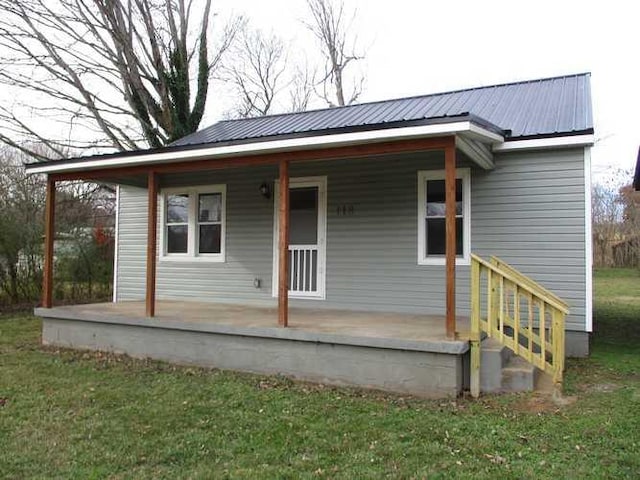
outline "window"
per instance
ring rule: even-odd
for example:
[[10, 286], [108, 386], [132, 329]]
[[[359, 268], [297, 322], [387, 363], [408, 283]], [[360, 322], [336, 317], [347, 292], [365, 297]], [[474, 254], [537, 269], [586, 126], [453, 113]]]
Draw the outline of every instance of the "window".
[[[446, 246], [445, 209], [445, 173], [442, 169], [437, 171], [418, 171], [418, 264], [427, 264], [443, 265], [445, 261]], [[470, 259], [470, 174], [469, 169], [457, 169], [456, 174], [456, 251], [458, 264], [468, 264]]]
[[225, 198], [226, 190], [223, 184], [213, 186], [205, 186], [169, 189], [164, 190], [162, 196], [162, 260], [176, 260], [203, 259], [224, 262], [225, 215]]
[[198, 254], [221, 254], [222, 217], [222, 193], [198, 194]]
[[189, 195], [185, 194], [172, 194], [166, 196], [166, 225], [167, 253], [188, 253], [188, 225], [189, 203]]

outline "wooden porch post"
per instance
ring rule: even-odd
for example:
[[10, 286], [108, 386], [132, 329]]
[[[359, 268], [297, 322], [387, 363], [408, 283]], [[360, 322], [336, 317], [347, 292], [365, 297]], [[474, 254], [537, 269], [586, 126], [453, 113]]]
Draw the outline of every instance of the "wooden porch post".
[[446, 334], [448, 338], [455, 338], [456, 329], [455, 294], [455, 273], [456, 251], [456, 176], [455, 143], [453, 140], [451, 144], [445, 147], [445, 189], [446, 195], [445, 199], [446, 253]]
[[49, 175], [47, 178], [46, 193], [45, 218], [45, 236], [44, 259], [42, 294], [42, 306], [45, 308], [51, 308], [53, 303], [53, 283], [52, 285], [53, 271], [54, 241], [55, 231], [55, 206], [56, 182]]
[[148, 230], [146, 268], [146, 314], [149, 318], [155, 316], [155, 299], [156, 277], [157, 228], [157, 203], [158, 183], [157, 174], [153, 171], [148, 171]]
[[289, 160], [281, 160], [279, 163], [279, 256], [278, 315], [278, 324], [283, 327], [288, 327], [288, 298], [289, 248]]

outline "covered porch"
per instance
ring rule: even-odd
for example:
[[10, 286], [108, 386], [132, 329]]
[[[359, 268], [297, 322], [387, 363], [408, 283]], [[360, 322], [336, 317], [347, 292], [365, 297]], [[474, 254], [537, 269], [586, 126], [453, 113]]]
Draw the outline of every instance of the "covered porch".
[[[277, 261], [273, 269], [273, 284], [274, 296], [277, 300], [277, 325], [286, 328], [289, 324], [289, 299], [296, 280], [305, 279], [304, 264], [300, 259], [307, 259], [306, 251], [292, 253], [290, 211], [291, 167], [306, 164], [320, 164], [331, 165], [338, 162], [371, 161], [388, 158], [390, 162], [402, 155], [421, 155], [436, 152], [440, 154], [443, 176], [442, 252], [436, 269], [443, 273], [440, 285], [444, 287], [441, 294], [443, 329], [448, 340], [456, 339], [456, 259], [460, 254], [456, 233], [459, 202], [457, 198], [457, 166], [461, 161], [468, 165], [474, 162], [485, 170], [493, 167], [491, 156], [485, 143], [501, 138], [497, 134], [479, 127], [472, 122], [464, 121], [462, 131], [459, 124], [451, 131], [451, 125], [427, 125], [423, 127], [394, 129], [392, 140], [373, 132], [376, 137], [373, 141], [354, 141], [351, 134], [335, 135], [346, 138], [321, 148], [303, 148], [299, 145], [295, 150], [274, 152], [228, 153], [229, 147], [207, 148], [133, 155], [129, 159], [125, 153], [113, 159], [97, 160], [85, 164], [71, 162], [58, 165], [53, 163], [36, 171], [48, 174], [47, 195], [45, 253], [42, 307], [53, 308], [53, 240], [55, 228], [55, 199], [57, 182], [77, 180], [110, 182], [146, 188], [146, 234], [145, 317], [156, 316], [156, 301], [158, 285], [158, 262], [164, 251], [159, 238], [167, 221], [161, 222], [165, 206], [160, 201], [163, 189], [170, 187], [175, 176], [188, 174], [192, 177], [240, 168], [251, 169], [257, 167], [276, 166], [278, 174], [275, 191], [274, 253]], [[245, 150], [246, 145], [239, 145], [235, 150]], [[349, 212], [349, 207], [344, 205], [337, 207]], [[261, 280], [256, 278], [256, 288], [260, 288]], [[371, 255], [366, 261], [376, 261]], [[468, 258], [468, 246], [464, 253]], [[275, 141], [262, 142], [269, 145]]]
[[[319, 140], [293, 139], [143, 152], [56, 163], [34, 170], [48, 175], [43, 300], [36, 314], [43, 318], [43, 342], [65, 347], [112, 351], [173, 362], [268, 374], [283, 374], [297, 379], [430, 396], [457, 396], [469, 384], [469, 340], [479, 343], [479, 333], [470, 339], [469, 322], [456, 314], [456, 264], [461, 258], [456, 235], [461, 188], [457, 186], [460, 167], [494, 168], [489, 144], [503, 140], [494, 127], [487, 128], [466, 117], [457, 122], [322, 136]], [[202, 262], [196, 271], [162, 257], [166, 243], [159, 238], [166, 226], [167, 202], [162, 200], [163, 190], [204, 181], [226, 185], [221, 176], [242, 169], [229, 192], [229, 205], [237, 206], [247, 197], [240, 188], [253, 171], [272, 172], [277, 179], [273, 199], [274, 262], [273, 299], [271, 308], [229, 305], [233, 291], [188, 290], [190, 285], [216, 277], [221, 283], [229, 279], [225, 270], [204, 267], [215, 263]], [[75, 180], [100, 181], [135, 187], [146, 220], [134, 227], [139, 248], [126, 258], [140, 265], [138, 301], [122, 301], [111, 304], [56, 306], [53, 296], [53, 248], [56, 183]], [[344, 192], [352, 190], [370, 168], [369, 185], [388, 185], [388, 177], [400, 175], [399, 182], [390, 186], [393, 217], [403, 217], [402, 229], [389, 230], [405, 242], [399, 259], [378, 257], [375, 249], [358, 256], [362, 243], [347, 241], [365, 230], [371, 239], [380, 235], [369, 228], [380, 224], [375, 214], [385, 198], [377, 199], [375, 187], [361, 198], [363, 216], [361, 225], [336, 215], [331, 242], [339, 247], [326, 255], [332, 260], [341, 255], [344, 291], [359, 303], [341, 310], [329, 309], [340, 294], [345, 306], [345, 294], [334, 291], [303, 308], [290, 305], [292, 278], [305, 267], [292, 267], [290, 238], [290, 190], [297, 175], [309, 165], [316, 176], [323, 169]], [[416, 174], [422, 168], [442, 170], [439, 227], [442, 237], [437, 262], [423, 267], [419, 262], [415, 246], [425, 244], [419, 237], [415, 211], [419, 181], [428, 181]], [[241, 218], [258, 217], [269, 229], [268, 203], [251, 201], [242, 212], [228, 217], [237, 220], [233, 245], [245, 244], [250, 236], [241, 227]], [[348, 279], [355, 275], [377, 279], [367, 301]], [[269, 242], [262, 241], [234, 254], [236, 265]], [[265, 277], [254, 279], [255, 295], [242, 305], [252, 304]], [[382, 309], [406, 308], [413, 307], [413, 313], [383, 313]], [[405, 293], [413, 275], [419, 277], [411, 292]], [[382, 267], [376, 272], [365, 268], [366, 261]], [[349, 207], [337, 203], [337, 210], [349, 212]], [[377, 301], [377, 312], [364, 311]], [[221, 266], [233, 263], [222, 254]], [[349, 174], [334, 175], [336, 166]], [[172, 273], [182, 268], [182, 273], [173, 280]], [[333, 272], [341, 269], [334, 263]]]

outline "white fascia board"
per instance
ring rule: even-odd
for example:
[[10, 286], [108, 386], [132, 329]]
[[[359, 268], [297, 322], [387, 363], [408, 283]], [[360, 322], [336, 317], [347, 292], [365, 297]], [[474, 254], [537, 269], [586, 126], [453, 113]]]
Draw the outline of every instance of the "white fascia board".
[[504, 142], [504, 137], [501, 135], [486, 129], [478, 125], [471, 123], [470, 126], [468, 136], [485, 143], [495, 143], [500, 144]]
[[291, 151], [299, 151], [322, 147], [327, 148], [354, 145], [369, 142], [379, 142], [406, 139], [425, 138], [464, 133], [471, 134], [489, 143], [504, 141], [502, 137], [468, 121], [374, 130], [338, 134], [313, 136], [222, 146], [214, 146], [176, 151], [169, 151], [144, 154], [113, 156], [75, 161], [66, 163], [41, 165], [33, 164], [27, 167], [28, 173], [61, 173], [106, 168], [159, 164], [172, 162], [231, 157], [241, 155], [255, 155]]
[[594, 145], [594, 135], [590, 134], [588, 135], [580, 135], [556, 137], [537, 139], [521, 140], [507, 141], [503, 143], [493, 144], [493, 152], [503, 152], [530, 149], [568, 148], [573, 147], [589, 147]]

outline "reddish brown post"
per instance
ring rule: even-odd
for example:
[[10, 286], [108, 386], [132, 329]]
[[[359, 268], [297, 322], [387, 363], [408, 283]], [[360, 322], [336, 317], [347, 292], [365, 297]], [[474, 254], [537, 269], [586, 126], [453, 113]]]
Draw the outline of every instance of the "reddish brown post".
[[156, 277], [157, 228], [157, 204], [158, 182], [156, 174], [153, 170], [148, 173], [148, 230], [147, 247], [146, 270], [146, 314], [149, 318], [155, 316], [155, 299]]
[[42, 306], [45, 308], [51, 308], [53, 303], [53, 285], [52, 281], [53, 273], [54, 242], [55, 230], [55, 206], [56, 184], [52, 177], [47, 177], [46, 194], [45, 219], [45, 237], [44, 260], [43, 276], [42, 297]]
[[289, 269], [289, 169], [289, 160], [281, 160], [279, 163], [279, 262], [278, 309], [278, 324], [283, 327], [288, 327], [288, 287], [289, 281], [288, 277]]
[[456, 251], [456, 175], [455, 144], [453, 141], [449, 146], [445, 147], [445, 189], [446, 195], [445, 200], [446, 250], [446, 334], [448, 338], [455, 338], [456, 327], [455, 308], [455, 273]]

